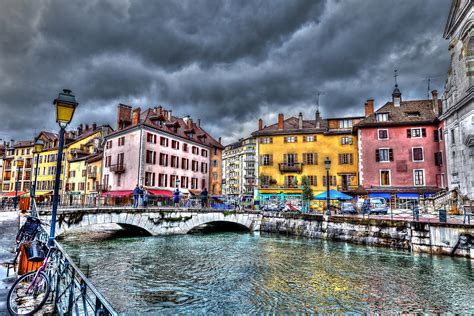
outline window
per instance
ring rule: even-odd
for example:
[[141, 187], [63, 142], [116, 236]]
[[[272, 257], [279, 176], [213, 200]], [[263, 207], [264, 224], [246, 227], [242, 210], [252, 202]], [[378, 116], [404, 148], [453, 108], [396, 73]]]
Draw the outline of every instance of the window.
[[151, 172], [145, 172], [145, 186], [155, 186], [155, 173]]
[[217, 172], [213, 172], [213, 180], [216, 181], [218, 180], [218, 176]]
[[376, 121], [380, 122], [384, 122], [389, 120], [389, 113], [387, 112], [383, 113], [376, 113]]
[[107, 141], [106, 145], [106, 149], [108, 149], [112, 148], [112, 140], [108, 140], [110, 141]]
[[436, 152], [434, 155], [435, 161], [435, 165], [438, 166], [439, 166], [443, 164], [442, 152]]
[[390, 174], [390, 170], [381, 170], [380, 173], [380, 185], [383, 186], [390, 186], [391, 179]]
[[264, 137], [260, 139], [260, 143], [263, 144], [271, 144], [272, 142], [272, 137]]
[[353, 164], [353, 154], [351, 153], [345, 153], [343, 154], [339, 154], [338, 157], [339, 164]]
[[214, 167], [218, 167], [218, 160], [213, 160], [212, 163], [213, 168]]
[[455, 131], [453, 128], [450, 133], [451, 135], [451, 144], [453, 144], [453, 146], [456, 142], [455, 135]]
[[168, 166], [168, 154], [160, 153], [159, 165], [162, 166]]
[[208, 151], [204, 149], [201, 149], [201, 156], [206, 157], [208, 157]]
[[414, 185], [417, 186], [424, 186], [425, 184], [424, 174], [424, 170], [422, 169], [416, 169], [412, 172], [414, 172]]
[[117, 165], [122, 166], [124, 165], [124, 153], [119, 153], [117, 156]]
[[146, 163], [151, 164], [156, 164], [156, 152], [148, 150], [146, 152]]
[[347, 129], [352, 128], [352, 120], [348, 119], [343, 119], [345, 120], [339, 120], [339, 128], [343, 129]]
[[162, 137], [160, 137], [160, 145], [166, 147], [168, 147], [168, 140], [169, 142], [168, 138]]
[[379, 162], [388, 162], [393, 161], [393, 150], [391, 149], [386, 148], [376, 149], [376, 161]]
[[199, 148], [195, 146], [192, 146], [192, 153], [196, 155], [200, 154], [199, 153]]
[[378, 139], [380, 140], [384, 140], [389, 138], [388, 131], [388, 129], [379, 129], [378, 132]]
[[188, 170], [189, 168], [189, 160], [186, 158], [182, 158], [181, 163], [181, 168], [185, 170]]
[[317, 176], [308, 176], [310, 186], [317, 186]]
[[303, 163], [306, 165], [316, 165], [318, 164], [317, 153], [304, 153], [303, 156]]
[[438, 129], [439, 141], [442, 141], [443, 139], [443, 129], [441, 128]]
[[426, 128], [410, 128], [412, 129], [407, 129], [407, 137], [410, 138], [417, 138], [426, 137]]
[[191, 169], [191, 170], [195, 172], [199, 171], [198, 161], [192, 160]]
[[106, 156], [105, 163], [105, 167], [110, 167], [111, 165], [111, 156]]
[[150, 143], [156, 144], [156, 140], [157, 141], [156, 135], [155, 135], [151, 133], [147, 133], [147, 142]]
[[162, 174], [160, 173], [158, 177], [158, 186], [161, 187], [167, 187], [167, 176], [166, 174]]
[[297, 137], [295, 136], [286, 136], [288, 137], [284, 137], [284, 142], [287, 143], [293, 143], [297, 142]]
[[[332, 186], [336, 186], [337, 180], [336, 176], [330, 176], [329, 179], [329, 185]], [[323, 176], [323, 186], [327, 186], [327, 177], [325, 176]]]
[[294, 166], [298, 161], [297, 154], [284, 154], [283, 156], [284, 164], [288, 166]]
[[178, 176], [176, 175], [171, 175], [170, 178], [170, 187], [176, 187], [176, 182], [178, 178]]
[[205, 179], [201, 179], [201, 189], [207, 188], [206, 187], [206, 180]]
[[177, 149], [178, 151], [179, 147], [179, 142], [175, 140], [172, 140], [172, 147], [173, 149]]
[[180, 182], [181, 188], [188, 188], [188, 180], [189, 178], [185, 176], [181, 176], [181, 180]]
[[118, 139], [118, 146], [123, 146], [125, 143], [125, 136], [121, 137]]
[[179, 157], [175, 156], [172, 155], [171, 158], [171, 167], [175, 168], [179, 168]]
[[424, 156], [423, 149], [422, 147], [415, 147], [413, 148], [412, 149], [412, 161], [417, 162], [425, 161], [424, 160]]
[[192, 179], [191, 177], [191, 189], [197, 189], [197, 187], [198, 179], [193, 177]]
[[201, 165], [201, 172], [203, 173], [207, 173], [208, 170], [207, 163], [202, 162]]
[[344, 145], [352, 144], [352, 137], [350, 136], [343, 136], [345, 137], [341, 137], [341, 144]]
[[85, 177], [87, 174], [87, 170], [82, 170], [82, 177]]
[[272, 157], [273, 156], [269, 154], [265, 154], [261, 156], [261, 162], [263, 166], [269, 166], [273, 165]]
[[71, 178], [75, 177], [75, 171], [70, 171], [69, 173], [69, 177], [73, 177]]
[[121, 185], [121, 178], [122, 174], [117, 174], [117, 186], [120, 187]]
[[438, 142], [440, 141], [439, 136], [439, 130], [434, 130], [433, 133], [434, 142]]
[[188, 144], [184, 143], [183, 144], [183, 150], [184, 152], [188, 152]]
[[316, 140], [316, 135], [310, 135], [306, 136], [303, 136], [303, 142], [315, 142]]

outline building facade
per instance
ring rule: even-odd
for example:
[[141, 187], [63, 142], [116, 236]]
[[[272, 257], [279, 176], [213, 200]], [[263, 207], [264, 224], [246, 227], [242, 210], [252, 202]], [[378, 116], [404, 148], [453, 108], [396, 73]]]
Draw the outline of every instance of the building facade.
[[370, 197], [383, 197], [390, 201], [393, 207], [403, 207], [426, 196], [437, 192], [446, 186], [446, 168], [444, 146], [444, 133], [443, 124], [437, 118], [441, 109], [441, 102], [436, 91], [432, 91], [432, 99], [427, 100], [403, 101], [400, 90], [396, 86], [392, 96], [392, 101], [387, 103], [376, 111], [374, 111], [374, 101], [369, 99], [365, 105], [365, 118], [355, 126], [358, 135], [359, 169], [360, 182]]
[[445, 87], [445, 94], [444, 111], [440, 118], [445, 121], [446, 154], [448, 169], [448, 179], [449, 189], [459, 188], [460, 192], [472, 200], [474, 199], [474, 5], [472, 1], [466, 0], [453, 0], [443, 37], [449, 41], [449, 49], [451, 57], [451, 62]]
[[[352, 132], [353, 126], [363, 118], [361, 117], [322, 119], [318, 110], [314, 120], [304, 120], [301, 113], [296, 117], [285, 119], [283, 113], [279, 114], [277, 123], [264, 128], [261, 118], [259, 122], [259, 129], [252, 134], [256, 139], [257, 152], [256, 167], [257, 173], [255, 199], [271, 199], [277, 196], [282, 196], [296, 200], [300, 199], [302, 192], [302, 177], [307, 176], [314, 194], [316, 195], [326, 190], [326, 184], [328, 180], [331, 189], [338, 189], [347, 193], [355, 192], [358, 185], [358, 169], [357, 164], [358, 156], [356, 139]], [[331, 162], [330, 176], [327, 178], [324, 161], [327, 157]]]
[[254, 194], [255, 180], [256, 176], [255, 169], [256, 145], [254, 136], [244, 139], [240, 139], [239, 141], [226, 146], [223, 152], [223, 172], [225, 180], [223, 194], [232, 198], [237, 198], [242, 195], [252, 199]]
[[120, 104], [118, 107], [117, 122], [118, 129], [106, 137], [106, 145], [104, 151], [103, 183], [110, 195], [130, 194], [137, 184], [148, 188], [150, 194], [160, 196], [171, 196], [174, 189], [179, 186], [181, 192], [194, 194], [198, 194], [205, 188], [209, 190], [211, 149], [223, 147], [214, 139], [189, 117], [180, 118], [173, 116], [171, 110], [165, 110], [161, 106], [141, 112], [140, 108], [133, 110], [129, 106]]

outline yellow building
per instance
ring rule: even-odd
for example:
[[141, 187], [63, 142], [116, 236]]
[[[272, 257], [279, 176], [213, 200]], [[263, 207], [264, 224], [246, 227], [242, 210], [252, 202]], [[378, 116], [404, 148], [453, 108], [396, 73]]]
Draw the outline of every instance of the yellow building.
[[322, 119], [317, 111], [314, 120], [304, 120], [301, 113], [296, 117], [291, 117], [285, 120], [284, 115], [280, 113], [276, 124], [264, 127], [261, 118], [259, 122], [259, 129], [251, 134], [257, 138], [257, 166], [258, 174], [255, 198], [262, 200], [283, 197], [289, 200], [293, 200], [297, 205], [302, 193], [302, 176], [308, 176], [314, 196], [326, 190], [326, 170], [323, 161], [328, 157], [331, 161], [330, 175], [329, 180], [330, 188], [349, 194], [358, 188], [358, 162], [356, 137], [353, 133], [352, 126], [363, 117]]

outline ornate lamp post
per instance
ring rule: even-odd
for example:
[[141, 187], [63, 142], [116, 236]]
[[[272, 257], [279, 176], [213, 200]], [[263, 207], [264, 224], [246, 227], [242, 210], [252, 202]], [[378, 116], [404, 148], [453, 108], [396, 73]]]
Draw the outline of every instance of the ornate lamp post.
[[331, 165], [331, 160], [327, 156], [326, 158], [324, 162], [324, 163], [327, 174], [326, 178], [327, 200], [327, 204], [326, 215], [330, 216], [331, 215], [330, 208], [330, 183], [329, 172]]
[[59, 138], [59, 144], [57, 156], [57, 162], [55, 180], [53, 200], [53, 204], [51, 225], [49, 241], [50, 246], [54, 245], [57, 211], [59, 200], [59, 191], [62, 162], [62, 155], [64, 143], [64, 135], [66, 126], [71, 122], [76, 108], [79, 105], [76, 101], [75, 96], [71, 94], [71, 90], [64, 89], [62, 93], [59, 93], [58, 98], [54, 100], [53, 104], [56, 106], [56, 122], [60, 125]]
[[35, 141], [34, 148], [34, 153], [36, 153], [35, 167], [34, 178], [34, 182], [32, 187], [30, 191], [31, 201], [30, 206], [33, 202], [36, 196], [37, 181], [37, 177], [39, 165], [39, 158], [40, 154], [42, 151], [44, 146], [44, 142], [42, 140], [38, 139]]
[[[21, 169], [23, 168], [24, 164], [24, 159], [25, 158], [21, 157], [17, 159], [17, 178], [15, 184], [15, 190], [14, 207], [15, 211], [17, 211], [18, 203], [18, 194], [19, 188], [21, 184], [19, 176], [20, 176]], [[23, 173], [22, 176], [23, 178]]]

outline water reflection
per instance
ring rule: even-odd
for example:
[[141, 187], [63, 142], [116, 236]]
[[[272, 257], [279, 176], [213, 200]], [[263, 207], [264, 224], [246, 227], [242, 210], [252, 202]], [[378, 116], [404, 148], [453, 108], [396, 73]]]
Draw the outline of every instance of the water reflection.
[[361, 313], [430, 312], [473, 313], [472, 288], [474, 277], [470, 260], [416, 255], [405, 252], [284, 236], [232, 232], [163, 237], [142, 237], [120, 236], [124, 232], [88, 233], [68, 236], [62, 243], [76, 259], [89, 264], [92, 280], [118, 310], [140, 313], [150, 312], [219, 314], [226, 313], [287, 313], [348, 312]]

